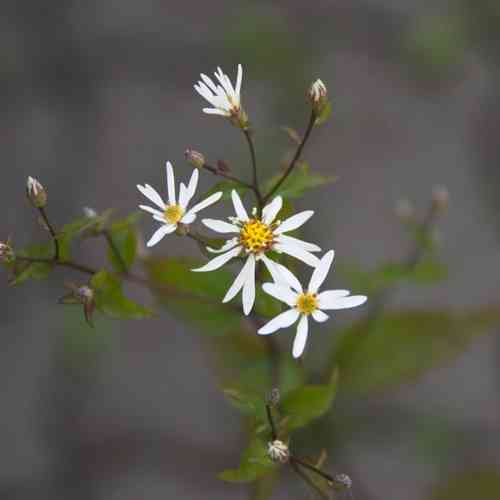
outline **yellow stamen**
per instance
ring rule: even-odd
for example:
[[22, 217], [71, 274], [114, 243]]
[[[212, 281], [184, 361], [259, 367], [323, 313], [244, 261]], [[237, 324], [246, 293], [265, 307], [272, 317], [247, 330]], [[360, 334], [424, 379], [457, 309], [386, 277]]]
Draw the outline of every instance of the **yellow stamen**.
[[184, 210], [181, 206], [177, 205], [170, 205], [168, 206], [167, 206], [164, 212], [164, 219], [170, 224], [177, 224], [183, 216], [184, 214]]
[[269, 250], [273, 242], [273, 232], [270, 226], [256, 219], [249, 219], [243, 226], [240, 232], [240, 242], [247, 251], [256, 254]]
[[316, 294], [306, 293], [301, 293], [297, 299], [296, 307], [299, 312], [303, 314], [308, 315], [315, 311], [318, 307], [318, 302]]

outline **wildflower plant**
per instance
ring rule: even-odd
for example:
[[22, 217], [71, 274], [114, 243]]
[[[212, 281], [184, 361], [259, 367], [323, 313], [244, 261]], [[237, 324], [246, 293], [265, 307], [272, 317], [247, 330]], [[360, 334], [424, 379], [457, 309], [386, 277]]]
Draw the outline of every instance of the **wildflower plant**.
[[[67, 291], [57, 303], [82, 308], [82, 319], [92, 328], [98, 329], [101, 314], [121, 319], [146, 320], [162, 305], [179, 320], [190, 324], [210, 345], [217, 361], [217, 373], [225, 398], [240, 411], [248, 429], [248, 445], [237, 468], [225, 470], [219, 477], [228, 482], [258, 482], [277, 475], [283, 466], [290, 465], [305, 485], [326, 498], [338, 488], [350, 488], [351, 481], [347, 475], [334, 475], [324, 471], [328, 442], [321, 442], [318, 460], [300, 459], [294, 443], [294, 431], [310, 425], [313, 433], [318, 419], [328, 414], [338, 390], [351, 395], [368, 394], [415, 378], [427, 368], [450, 355], [451, 336], [460, 332], [462, 342], [500, 322], [498, 313], [482, 310], [458, 313], [441, 310], [437, 321], [434, 313], [416, 310], [393, 312], [386, 310], [393, 290], [405, 282], [435, 283], [447, 274], [436, 253], [436, 224], [448, 206], [449, 198], [445, 188], [436, 189], [427, 212], [421, 219], [408, 201], [400, 202], [395, 214], [414, 242], [410, 254], [400, 261], [384, 263], [370, 272], [348, 265], [348, 256], [336, 255], [340, 264], [335, 281], [354, 289], [354, 296], [344, 289], [324, 289], [334, 257], [332, 231], [319, 206], [304, 206], [301, 200], [304, 194], [334, 181], [335, 177], [322, 175], [302, 158], [310, 135], [326, 121], [332, 110], [326, 85], [318, 78], [305, 92], [309, 116], [303, 135], [289, 127], [285, 129], [293, 144], [284, 169], [258, 169], [254, 127], [242, 105], [243, 69], [239, 64], [234, 81], [218, 67], [213, 79], [202, 73], [194, 88], [211, 105], [202, 110], [213, 119], [224, 119], [240, 130], [249, 152], [251, 169], [243, 179], [235, 175], [222, 158], [212, 164], [202, 153], [189, 148], [185, 151], [188, 167], [166, 163], [166, 182], [163, 188], [141, 183], [137, 201], [140, 211], [118, 218], [110, 208], [101, 212], [85, 207], [84, 215], [63, 225], [46, 188], [31, 176], [26, 183], [26, 195], [47, 237], [44, 242], [18, 249], [10, 238], [0, 244], [0, 260], [7, 270], [11, 285], [44, 278], [57, 269], [78, 274], [78, 282], [62, 282]], [[92, 265], [74, 258], [73, 245], [84, 238], [106, 245], [108, 262]], [[149, 289], [157, 301], [152, 306], [139, 304], [125, 296], [124, 283]], [[176, 238], [190, 238], [199, 257], [192, 258], [176, 254]], [[320, 218], [325, 229], [321, 245], [298, 232], [309, 229]], [[359, 319], [335, 332], [336, 316], [353, 317], [346, 309], [359, 307]], [[310, 349], [324, 353], [326, 360], [312, 372], [306, 369]], [[144, 212], [151, 216], [146, 223], [151, 236], [143, 243], [136, 226]], [[206, 194], [200, 194], [197, 186], [202, 175], [220, 179]], [[223, 218], [214, 218], [211, 212], [216, 205]], [[155, 245], [159, 256], [146, 252]], [[418, 363], [410, 353], [419, 351]], [[187, 184], [175, 180], [190, 177]], [[310, 278], [304, 287], [302, 277]], [[321, 383], [310, 383], [311, 376]]]

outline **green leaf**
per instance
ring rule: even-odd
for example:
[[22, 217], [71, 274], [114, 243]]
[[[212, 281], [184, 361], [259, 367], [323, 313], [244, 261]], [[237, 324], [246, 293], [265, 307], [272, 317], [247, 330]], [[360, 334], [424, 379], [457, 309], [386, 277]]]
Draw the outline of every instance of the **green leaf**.
[[281, 404], [281, 410], [284, 415], [289, 418], [287, 428], [291, 430], [305, 426], [311, 421], [324, 415], [330, 408], [336, 395], [338, 376], [336, 369], [332, 375], [329, 382], [324, 385], [307, 385], [297, 388], [286, 395]]
[[315, 126], [319, 126], [323, 124], [327, 121], [330, 116], [332, 112], [332, 105], [330, 101], [328, 101], [325, 105], [321, 111], [320, 115], [316, 118], [315, 125]]
[[260, 395], [256, 394], [245, 393], [237, 389], [228, 388], [223, 390], [224, 395], [229, 402], [237, 409], [245, 415], [252, 417], [261, 422], [266, 422], [267, 420], [265, 406], [265, 394]]
[[493, 466], [484, 466], [481, 468], [476, 468], [465, 470], [462, 474], [453, 476], [444, 484], [439, 486], [431, 496], [432, 500], [469, 500], [473, 499], [484, 500], [497, 500], [500, 496], [500, 473], [497, 467]]
[[[279, 188], [275, 194], [283, 196], [285, 198], [301, 198], [307, 190], [334, 182], [337, 178], [333, 176], [326, 176], [312, 172], [308, 164], [303, 161], [296, 166], [292, 172]], [[282, 172], [268, 180], [265, 187], [264, 192], [269, 192], [282, 176]]]
[[[7, 266], [12, 270], [13, 276], [8, 283], [11, 285], [18, 285], [30, 279], [40, 280], [45, 279], [53, 268], [53, 264], [43, 263], [31, 263], [17, 259]], [[18, 252], [18, 257], [23, 257], [49, 259], [53, 258], [54, 254], [54, 243], [51, 241], [46, 243], [33, 245], [26, 247]]]
[[255, 436], [250, 442], [243, 454], [238, 469], [226, 470], [219, 474], [219, 478], [225, 481], [239, 483], [252, 482], [263, 476], [274, 472], [277, 467], [268, 457], [266, 443], [261, 439]]
[[154, 313], [149, 309], [144, 307], [131, 301], [124, 296], [122, 290], [122, 284], [119, 278], [104, 270], [93, 276], [90, 283], [95, 293], [95, 298], [96, 308], [102, 312], [116, 318], [125, 319], [140, 319], [149, 317]]
[[[137, 223], [142, 214], [138, 213], [134, 213], [124, 219], [114, 222], [109, 229], [109, 235], [116, 252], [119, 252], [121, 259], [117, 257], [115, 251], [111, 248], [111, 244], [108, 245], [107, 255], [114, 269], [118, 272], [127, 271], [132, 265], [135, 259], [137, 252], [137, 237], [135, 224]], [[123, 269], [122, 261], [127, 269]]]
[[339, 367], [341, 378], [341, 388], [348, 393], [367, 393], [390, 388], [406, 382], [411, 382], [431, 368], [453, 358], [465, 350], [471, 341], [478, 336], [487, 333], [500, 323], [500, 306], [484, 307], [463, 313], [456, 313], [445, 310], [428, 311], [424, 310], [414, 310], [386, 313], [374, 322], [369, 323], [360, 321], [343, 333], [331, 358], [331, 365]]

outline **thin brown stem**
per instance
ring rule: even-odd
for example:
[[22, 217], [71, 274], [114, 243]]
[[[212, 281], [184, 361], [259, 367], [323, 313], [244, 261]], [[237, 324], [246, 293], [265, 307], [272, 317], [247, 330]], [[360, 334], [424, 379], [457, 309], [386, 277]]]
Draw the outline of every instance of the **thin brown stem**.
[[272, 409], [270, 405], [266, 403], [266, 412], [271, 431], [271, 436], [274, 442], [277, 438], [277, 432], [276, 428], [272, 414]]
[[43, 263], [63, 267], [71, 268], [79, 271], [83, 273], [92, 275], [96, 273], [97, 271], [85, 265], [81, 264], [71, 261], [64, 261], [46, 258], [37, 258], [21, 256], [16, 256], [16, 260], [19, 260], [31, 263]]
[[329, 496], [316, 485], [306, 473], [304, 473], [296, 463], [290, 460], [290, 464], [292, 468], [302, 480], [304, 480], [308, 486], [309, 486], [320, 496], [324, 499], [329, 500]]
[[301, 156], [304, 147], [311, 133], [317, 118], [316, 114], [312, 108], [308, 125], [302, 140], [298, 146], [296, 151], [289, 165], [283, 174], [280, 178], [270, 190], [263, 198], [263, 203], [265, 203], [274, 195], [291, 173], [297, 164]]
[[337, 483], [336, 482], [335, 478], [324, 472], [320, 469], [311, 464], [300, 459], [294, 456], [290, 456], [290, 463], [295, 463], [314, 472], [322, 477], [326, 480], [333, 485], [333, 484]]
[[39, 207], [38, 209], [41, 216], [53, 240], [54, 244], [54, 255], [53, 260], [58, 262], [60, 254], [59, 244], [56, 233], [48, 218], [46, 211], [43, 207]]
[[259, 213], [261, 213], [263, 205], [263, 200], [259, 185], [258, 178], [257, 166], [255, 149], [252, 137], [251, 131], [248, 129], [242, 129], [247, 142], [249, 148], [251, 159], [252, 170], [253, 176], [252, 188], [255, 194], [257, 202]]

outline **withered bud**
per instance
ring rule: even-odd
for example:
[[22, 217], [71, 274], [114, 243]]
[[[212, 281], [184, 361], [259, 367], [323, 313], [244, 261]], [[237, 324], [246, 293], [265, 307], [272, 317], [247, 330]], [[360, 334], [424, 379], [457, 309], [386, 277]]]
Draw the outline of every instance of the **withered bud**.
[[346, 489], [350, 489], [352, 486], [352, 481], [350, 477], [346, 474], [345, 473], [341, 473], [334, 476], [334, 479], [337, 486]]
[[15, 255], [12, 247], [9, 241], [5, 242], [0, 242], [0, 262], [5, 263], [10, 263], [14, 261], [15, 257]]
[[220, 173], [225, 174], [229, 173], [230, 169], [230, 168], [226, 162], [222, 160], [217, 160], [216, 167], [218, 172]]
[[88, 324], [93, 327], [92, 316], [95, 309], [95, 301], [93, 289], [87, 285], [80, 285], [78, 286], [72, 283], [67, 283], [65, 286], [71, 291], [67, 294], [58, 300], [60, 304], [79, 304], [83, 305], [83, 310], [85, 319]]
[[273, 388], [268, 398], [268, 403], [273, 406], [275, 406], [279, 404], [280, 400], [280, 392], [278, 388]]
[[308, 98], [312, 105], [316, 115], [319, 116], [325, 107], [328, 101], [328, 94], [327, 89], [323, 82], [319, 78], [311, 84], [308, 93]]
[[449, 193], [445, 186], [437, 186], [433, 188], [432, 195], [432, 205], [433, 209], [437, 212], [442, 213], [446, 211], [449, 205]]
[[96, 210], [90, 207], [83, 207], [83, 212], [85, 217], [90, 219], [94, 218], [98, 216], [98, 214]]
[[47, 193], [41, 183], [37, 180], [32, 177], [28, 177], [26, 188], [28, 198], [34, 207], [38, 208], [42, 208], [46, 206], [47, 202]]
[[188, 163], [194, 167], [197, 168], [203, 168], [206, 163], [206, 162], [205, 158], [203, 154], [195, 150], [190, 149], [186, 149], [185, 153], [185, 157]]
[[415, 214], [414, 208], [411, 202], [407, 199], [401, 199], [397, 201], [394, 211], [397, 217], [403, 222], [407, 222], [413, 219]]
[[279, 440], [275, 440], [268, 443], [268, 455], [270, 459], [274, 462], [282, 463], [283, 464], [288, 462], [290, 458], [290, 452], [288, 446], [283, 442]]

